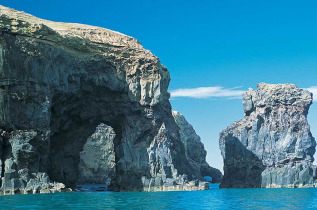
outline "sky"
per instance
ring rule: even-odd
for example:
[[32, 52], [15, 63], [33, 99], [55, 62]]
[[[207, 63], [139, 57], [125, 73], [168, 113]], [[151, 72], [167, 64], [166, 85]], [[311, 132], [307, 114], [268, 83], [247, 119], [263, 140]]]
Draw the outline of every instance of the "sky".
[[[145, 0], [141, 1], [121, 0], [56, 0], [52, 1], [18, 0], [0, 0], [2, 5], [21, 10], [41, 18], [56, 21], [83, 23], [108, 28], [137, 38], [145, 48], [151, 50], [170, 71], [171, 79], [169, 90], [172, 94], [171, 102], [173, 109], [182, 113], [200, 136], [207, 151], [207, 162], [212, 166], [222, 170], [223, 162], [218, 145], [219, 133], [233, 122], [243, 118], [243, 111], [240, 93], [251, 87], [256, 90], [256, 85], [261, 82], [272, 83], [293, 83], [302, 88], [309, 88], [317, 94], [317, 0], [268, 0], [264, 1], [244, 0], [200, 0], [193, 1], [181, 0]], [[309, 121], [313, 135], [317, 138], [317, 104], [312, 104], [309, 114]]]

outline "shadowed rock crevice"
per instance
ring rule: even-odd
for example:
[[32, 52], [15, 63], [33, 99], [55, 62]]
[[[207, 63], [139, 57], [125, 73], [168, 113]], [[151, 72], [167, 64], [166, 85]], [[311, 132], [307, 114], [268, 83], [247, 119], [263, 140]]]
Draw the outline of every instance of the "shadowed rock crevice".
[[[118, 129], [123, 120], [123, 114], [118, 103], [121, 99], [127, 98], [126, 94], [113, 92], [105, 88], [101, 90], [97, 87], [92, 86], [90, 87], [94, 92], [81, 91], [75, 94], [64, 94], [58, 93], [63, 96], [53, 97], [52, 103], [51, 122], [51, 132], [50, 155], [49, 174], [52, 179], [67, 184], [65, 186], [74, 187], [76, 183], [78, 172], [78, 167], [80, 160], [80, 153], [83, 149], [83, 146], [87, 140], [95, 131], [98, 124], [105, 122], [111, 125], [118, 130], [118, 136], [121, 137], [120, 129]], [[121, 140], [117, 140], [116, 143], [119, 144]], [[122, 155], [117, 157], [120, 159]], [[115, 102], [117, 97], [118, 102]]]
[[265, 168], [261, 160], [244, 145], [239, 141], [239, 139], [231, 135], [225, 136], [225, 141], [224, 176], [220, 186], [222, 188], [257, 188], [261, 187], [261, 175]]

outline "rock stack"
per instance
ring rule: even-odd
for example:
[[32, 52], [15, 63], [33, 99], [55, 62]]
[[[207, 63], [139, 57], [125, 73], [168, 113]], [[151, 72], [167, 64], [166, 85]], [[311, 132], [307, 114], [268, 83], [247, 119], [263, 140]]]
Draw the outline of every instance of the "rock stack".
[[307, 116], [309, 108], [312, 103], [312, 94], [306, 90], [300, 89], [295, 85], [291, 84], [279, 84], [275, 85], [260, 83], [256, 91], [251, 89], [243, 94], [243, 106], [245, 115], [244, 119], [234, 123], [220, 133], [220, 147], [224, 162], [224, 176], [220, 187], [227, 188], [264, 187], [264, 188], [277, 187], [312, 187], [316, 186], [317, 179], [316, 167], [312, 165], [316, 143], [310, 131], [310, 127], [307, 121]]

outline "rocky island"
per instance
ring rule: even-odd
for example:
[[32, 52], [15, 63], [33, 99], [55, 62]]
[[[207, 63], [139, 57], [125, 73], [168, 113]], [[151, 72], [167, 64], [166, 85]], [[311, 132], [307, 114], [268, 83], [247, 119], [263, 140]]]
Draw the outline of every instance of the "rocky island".
[[224, 162], [224, 176], [221, 185], [222, 188], [236, 188], [259, 187], [267, 188], [286, 187], [317, 187], [317, 173], [316, 168], [313, 164], [316, 142], [311, 133], [307, 118], [309, 108], [312, 103], [312, 94], [306, 90], [300, 89], [295, 85], [289, 84], [283, 84], [273, 85], [261, 83], [256, 91], [251, 89], [243, 94], [244, 119], [234, 123], [220, 133], [220, 147]]
[[[148, 190], [152, 191], [171, 190], [190, 190], [205, 189], [205, 182], [201, 182], [204, 176], [210, 176], [219, 183], [222, 175], [219, 171], [210, 167], [205, 161], [206, 151], [191, 126], [191, 137], [182, 134], [189, 131], [181, 126], [190, 126], [181, 116], [172, 113], [167, 90], [170, 79], [169, 72], [149, 50], [144, 49], [136, 39], [104, 28], [72, 23], [59, 23], [40, 19], [26, 13], [0, 6], [0, 164], [1, 186], [0, 190], [2, 194], [30, 193], [44, 193], [64, 191], [80, 183], [108, 183], [111, 190], [120, 191]], [[188, 145], [197, 145], [196, 149], [191, 151], [187, 149]]]

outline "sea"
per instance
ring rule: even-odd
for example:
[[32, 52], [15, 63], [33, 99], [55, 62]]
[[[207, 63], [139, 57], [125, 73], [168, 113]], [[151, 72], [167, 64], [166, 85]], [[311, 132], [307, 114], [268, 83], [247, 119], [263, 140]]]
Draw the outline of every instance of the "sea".
[[214, 185], [210, 190], [200, 191], [174, 192], [111, 192], [107, 191], [103, 192], [74, 192], [50, 194], [7, 195], [5, 196], [0, 196], [0, 209], [63, 209], [149, 209], [153, 210], [174, 209], [241, 209], [298, 209], [317, 209], [317, 188], [302, 188], [292, 189], [288, 188], [276, 189], [220, 189]]

